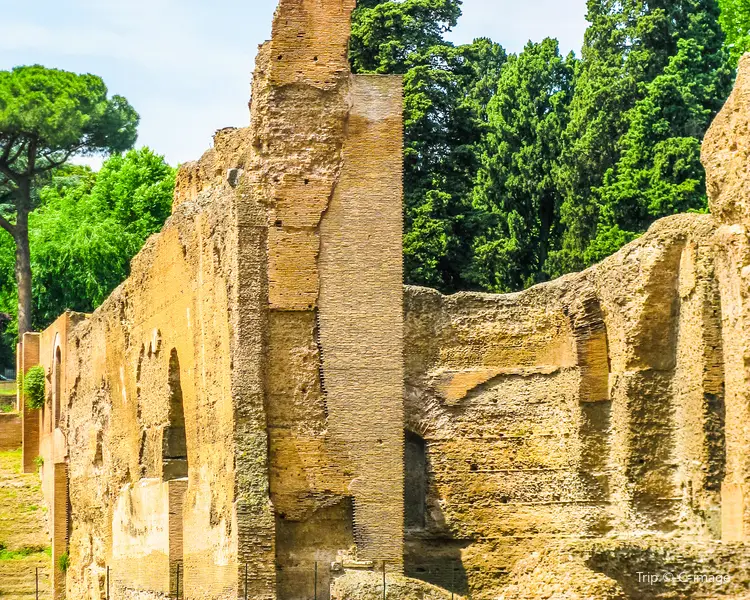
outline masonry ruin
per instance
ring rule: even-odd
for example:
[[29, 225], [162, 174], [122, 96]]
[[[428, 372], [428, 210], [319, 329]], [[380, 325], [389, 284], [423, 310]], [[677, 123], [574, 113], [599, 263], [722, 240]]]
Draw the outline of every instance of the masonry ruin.
[[[20, 371], [42, 364], [47, 374], [47, 406], [23, 413], [24, 468], [31, 473], [40, 454], [53, 543], [53, 563], [69, 553], [68, 572], [54, 571], [55, 598], [346, 600], [383, 598], [407, 599], [741, 597], [750, 585], [750, 301], [750, 57], [743, 60], [736, 90], [707, 137], [704, 148], [712, 215], [680, 215], [660, 221], [643, 237], [592, 269], [514, 295], [452, 295], [402, 286], [402, 95], [399, 77], [351, 75], [346, 57], [353, 0], [281, 0], [274, 19], [272, 40], [261, 47], [253, 82], [250, 128], [220, 130], [211, 151], [179, 172], [172, 218], [133, 261], [131, 277], [92, 315], [65, 314], [44, 333], [25, 335], [19, 350]], [[721, 578], [645, 582], [639, 573], [721, 574]]]

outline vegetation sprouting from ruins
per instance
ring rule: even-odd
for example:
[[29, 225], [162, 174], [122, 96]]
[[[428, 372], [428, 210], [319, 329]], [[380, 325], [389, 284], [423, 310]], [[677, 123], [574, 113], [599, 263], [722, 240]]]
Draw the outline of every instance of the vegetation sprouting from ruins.
[[[515, 291], [591, 265], [638, 237], [658, 218], [678, 212], [707, 210], [705, 176], [699, 160], [700, 144], [708, 126], [729, 93], [737, 60], [750, 46], [750, 3], [746, 0], [587, 0], [588, 28], [581, 52], [566, 53], [554, 39], [530, 41], [519, 54], [508, 54], [499, 40], [480, 38], [470, 44], [454, 45], [448, 38], [461, 17], [461, 0], [359, 0], [353, 16], [350, 56], [354, 72], [403, 74], [405, 91], [405, 262], [407, 283], [425, 285], [447, 292], [463, 290]], [[129, 261], [169, 215], [176, 171], [148, 148], [122, 154], [135, 143], [138, 115], [122, 96], [109, 97], [101, 78], [34, 66], [0, 72], [0, 224], [8, 234], [0, 234], [0, 311], [9, 317], [0, 345], [0, 363], [11, 367], [17, 332], [45, 327], [63, 310], [92, 311], [129, 274]], [[98, 173], [69, 163], [74, 154], [112, 154]]]
[[44, 406], [45, 400], [45, 372], [43, 367], [39, 366], [34, 366], [24, 375], [23, 384], [23, 391], [26, 404], [29, 409], [36, 410], [40, 409]]

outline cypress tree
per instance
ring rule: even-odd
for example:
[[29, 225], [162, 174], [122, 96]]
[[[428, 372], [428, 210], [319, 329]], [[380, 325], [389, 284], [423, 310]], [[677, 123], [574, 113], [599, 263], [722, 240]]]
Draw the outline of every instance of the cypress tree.
[[476, 221], [471, 203], [471, 190], [480, 163], [476, 147], [487, 129], [486, 106], [493, 94], [500, 68], [506, 59], [505, 50], [485, 38], [471, 44], [457, 47], [443, 38], [454, 25], [461, 13], [461, 0], [412, 0], [396, 1], [360, 0], [354, 13], [350, 55], [353, 71], [360, 73], [394, 73], [404, 75], [405, 161], [405, 236], [404, 240], [405, 274], [407, 283], [427, 285], [448, 293], [473, 286], [467, 277], [472, 257], [472, 241], [476, 234]]
[[707, 128], [731, 89], [731, 73], [726, 63], [717, 0], [630, 0], [619, 3], [608, 0], [589, 0], [589, 17], [593, 23], [587, 35], [572, 108], [571, 124], [566, 134], [566, 149], [558, 176], [565, 198], [561, 212], [564, 229], [561, 250], [553, 255], [549, 271], [560, 273], [585, 267], [611, 253], [640, 234], [657, 218], [685, 210], [705, 208], [705, 177], [699, 161], [700, 142]]
[[496, 91], [487, 108], [490, 129], [481, 146], [481, 166], [473, 196], [473, 206], [481, 225], [475, 241], [471, 276], [477, 287], [496, 292], [515, 291], [546, 279], [545, 266], [549, 250], [559, 235], [559, 213], [561, 197], [553, 175], [558, 166], [562, 135], [567, 125], [575, 61], [573, 56], [561, 57], [557, 40], [547, 39], [538, 44], [529, 43], [520, 55], [510, 57], [502, 69]]

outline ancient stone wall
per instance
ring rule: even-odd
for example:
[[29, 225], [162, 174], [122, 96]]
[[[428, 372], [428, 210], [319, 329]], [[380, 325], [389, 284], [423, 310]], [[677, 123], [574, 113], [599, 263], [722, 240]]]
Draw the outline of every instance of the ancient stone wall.
[[749, 181], [747, 167], [750, 150], [750, 137], [747, 130], [750, 125], [750, 56], [745, 56], [740, 63], [738, 80], [732, 95], [715, 121], [705, 140], [703, 151], [703, 161], [706, 168], [710, 208], [718, 223], [716, 238], [717, 259], [716, 274], [721, 297], [721, 322], [725, 377], [725, 417], [726, 470], [721, 489], [723, 529], [725, 539], [735, 541], [748, 541], [750, 536], [750, 433], [746, 425], [750, 416], [750, 367], [748, 341], [750, 334], [750, 202], [747, 191]]
[[410, 501], [424, 503], [425, 520], [407, 531], [407, 573], [445, 586], [455, 564], [461, 571], [457, 591], [492, 596], [514, 577], [518, 562], [541, 549], [593, 538], [618, 539], [634, 536], [697, 540], [733, 539], [723, 526], [721, 490], [726, 460], [724, 391], [726, 366], [722, 338], [722, 298], [716, 274], [716, 237], [720, 227], [711, 216], [685, 215], [659, 221], [642, 239], [588, 271], [514, 295], [498, 296], [467, 294], [445, 297], [427, 289], [409, 288], [406, 295], [406, 428], [424, 442], [425, 496]]
[[[66, 590], [74, 596], [104, 597], [109, 568], [111, 588], [117, 597], [162, 598], [181, 592], [191, 598], [309, 598], [314, 591], [314, 563], [321, 563], [320, 592], [328, 588], [330, 564], [343, 554], [385, 562], [388, 571], [401, 572], [403, 556], [403, 418], [401, 208], [402, 93], [399, 77], [351, 77], [347, 61], [350, 1], [282, 0], [275, 16], [272, 40], [261, 49], [254, 78], [250, 128], [220, 130], [209, 153], [179, 171], [172, 218], [133, 261], [131, 276], [92, 316], [66, 316], [38, 337], [40, 362], [49, 374], [50, 404], [41, 417], [42, 452], [67, 469], [71, 520], [64, 547], [71, 552]], [[53, 510], [67, 510], [67, 498], [56, 483], [47, 498]]]
[[[21, 373], [40, 363], [48, 374], [45, 409], [23, 412], [24, 469], [32, 471], [40, 454], [55, 557], [69, 551], [71, 568], [54, 576], [55, 597], [104, 599], [121, 598], [183, 598], [281, 600], [381, 598], [384, 590], [399, 598], [576, 598], [733, 597], [749, 582], [747, 541], [750, 534], [748, 400], [748, 279], [750, 275], [746, 167], [750, 150], [750, 58], [744, 59], [737, 89], [708, 136], [704, 150], [713, 215], [680, 215], [659, 221], [642, 238], [585, 272], [508, 296], [440, 293], [402, 286], [402, 99], [400, 78], [350, 75], [346, 53], [353, 0], [280, 0], [271, 40], [261, 48], [253, 82], [250, 128], [221, 130], [203, 159], [180, 168], [172, 217], [133, 261], [131, 275], [93, 315], [66, 314], [42, 334], [26, 334], [18, 354]], [[719, 568], [735, 578], [719, 588], [674, 584], [655, 589], [633, 579], [639, 571]]]
[[[35, 473], [37, 469], [35, 462], [36, 457], [39, 456], [40, 434], [40, 420], [38, 412], [28, 408], [22, 385], [18, 392], [20, 409], [22, 415], [23, 437], [22, 468], [25, 474]], [[17, 353], [18, 373], [21, 381], [30, 368], [39, 363], [39, 342], [40, 336], [36, 333], [28, 332], [23, 335], [22, 343], [18, 344]]]
[[[72, 565], [68, 575], [69, 591], [81, 594], [104, 590], [106, 566], [111, 568], [112, 587], [122, 595], [146, 591], [159, 598], [169, 592], [163, 580], [183, 562], [183, 590], [190, 584], [196, 597], [227, 597], [235, 592], [237, 563], [235, 500], [234, 413], [231, 379], [230, 280], [236, 260], [236, 240], [232, 235], [232, 208], [225, 195], [209, 193], [179, 207], [160, 237], [152, 238], [133, 264], [133, 275], [99, 310], [70, 334], [66, 366], [72, 386], [69, 395], [70, 413], [66, 432], [69, 446], [70, 496], [73, 519], [70, 544]], [[168, 513], [183, 502], [181, 535], [186, 539], [180, 557], [170, 552]], [[183, 498], [174, 498], [171, 467], [176, 459], [186, 461], [191, 476]], [[168, 448], [181, 427], [186, 456], [176, 457]], [[160, 563], [169, 566], [160, 579], [142, 575]], [[176, 402], [183, 408], [184, 422], [176, 424], [172, 408]], [[158, 529], [152, 534], [138, 525], [140, 521]], [[148, 488], [164, 502], [149, 502]]]

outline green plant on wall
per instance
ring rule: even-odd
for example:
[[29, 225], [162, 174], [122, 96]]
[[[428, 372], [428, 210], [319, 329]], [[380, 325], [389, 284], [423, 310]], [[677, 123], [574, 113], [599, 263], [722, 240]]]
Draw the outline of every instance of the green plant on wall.
[[23, 388], [26, 404], [29, 409], [39, 409], [43, 407], [45, 400], [45, 373], [43, 367], [36, 366], [29, 369], [24, 378]]
[[70, 561], [68, 553], [64, 553], [60, 555], [57, 561], [57, 566], [62, 573], [66, 573], [70, 565]]

